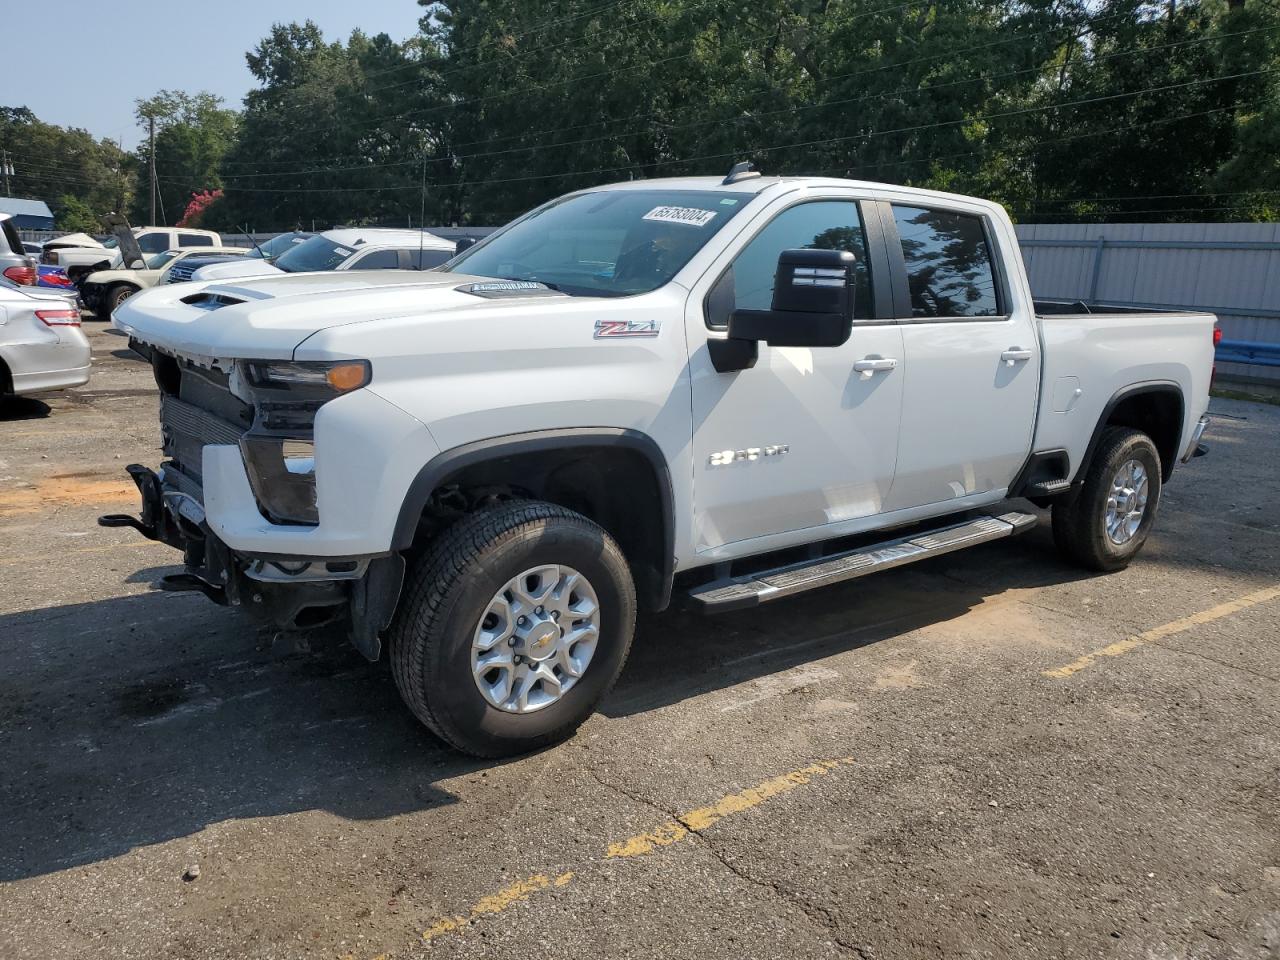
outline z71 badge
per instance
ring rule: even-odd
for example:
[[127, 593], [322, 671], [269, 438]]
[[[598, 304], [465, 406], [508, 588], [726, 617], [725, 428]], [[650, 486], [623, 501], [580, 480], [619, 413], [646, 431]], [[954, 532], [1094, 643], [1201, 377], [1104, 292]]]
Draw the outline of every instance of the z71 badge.
[[756, 447], [734, 450], [719, 451], [711, 454], [708, 459], [708, 465], [713, 466], [725, 466], [735, 463], [754, 462], [762, 459], [781, 457], [789, 452], [789, 445], [780, 444], [761, 447]]
[[660, 323], [656, 320], [614, 320], [598, 319], [595, 324], [594, 338], [599, 339], [621, 337], [658, 337], [660, 330]]

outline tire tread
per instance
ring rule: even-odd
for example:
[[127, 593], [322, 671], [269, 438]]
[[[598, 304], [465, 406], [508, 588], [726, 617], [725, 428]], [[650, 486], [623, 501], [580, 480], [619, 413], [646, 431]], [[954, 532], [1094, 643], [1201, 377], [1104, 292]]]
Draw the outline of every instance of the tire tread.
[[1068, 499], [1060, 500], [1052, 507], [1052, 531], [1056, 547], [1070, 561], [1085, 568], [1102, 572], [1110, 572], [1126, 567], [1145, 541], [1145, 534], [1131, 553], [1121, 559], [1103, 551], [1098, 531], [1100, 524], [1098, 515], [1103, 502], [1098, 499], [1102, 485], [1109, 484], [1118, 453], [1136, 439], [1144, 440], [1158, 467], [1150, 479], [1153, 489], [1148, 508], [1154, 518], [1161, 490], [1159, 453], [1148, 435], [1134, 428], [1109, 425], [1104, 431], [1078, 491]]
[[[584, 531], [601, 537], [618, 549], [606, 532], [591, 520], [565, 507], [539, 501], [520, 501], [487, 508], [462, 518], [446, 530], [410, 568], [409, 585], [389, 635], [389, 657], [395, 682], [410, 711], [434, 734], [456, 750], [487, 758], [502, 756], [505, 751], [478, 749], [433, 708], [428, 692], [438, 680], [431, 672], [430, 648], [439, 641], [434, 627], [447, 613], [448, 607], [463, 579], [489, 549], [507, 539], [519, 536], [530, 528], [554, 519], [582, 526]], [[560, 741], [581, 722], [573, 720], [537, 738], [529, 749]], [[623, 666], [629, 653], [630, 635], [623, 656]]]

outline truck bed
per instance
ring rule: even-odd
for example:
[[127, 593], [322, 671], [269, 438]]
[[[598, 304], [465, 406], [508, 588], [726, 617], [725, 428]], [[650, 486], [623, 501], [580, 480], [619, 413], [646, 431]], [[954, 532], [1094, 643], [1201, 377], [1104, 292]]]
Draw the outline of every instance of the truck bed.
[[1115, 314], [1120, 315], [1167, 315], [1171, 314], [1200, 313], [1199, 311], [1160, 309], [1113, 304], [1089, 304], [1082, 300], [1055, 300], [1033, 299], [1033, 305], [1037, 317], [1064, 316], [1090, 316]]

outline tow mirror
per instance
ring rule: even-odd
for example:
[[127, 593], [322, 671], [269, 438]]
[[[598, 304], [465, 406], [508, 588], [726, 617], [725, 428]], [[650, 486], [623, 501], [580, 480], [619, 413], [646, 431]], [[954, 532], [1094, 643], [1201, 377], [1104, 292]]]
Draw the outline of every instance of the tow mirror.
[[831, 347], [843, 345], [851, 335], [853, 316], [853, 289], [856, 260], [853, 252], [821, 249], [795, 249], [784, 251], [779, 255], [770, 310], [735, 310], [729, 319], [728, 334], [730, 339], [767, 342], [772, 346], [797, 347]]
[[457, 255], [475, 245], [478, 242], [476, 237], [463, 237], [456, 240], [454, 254]]

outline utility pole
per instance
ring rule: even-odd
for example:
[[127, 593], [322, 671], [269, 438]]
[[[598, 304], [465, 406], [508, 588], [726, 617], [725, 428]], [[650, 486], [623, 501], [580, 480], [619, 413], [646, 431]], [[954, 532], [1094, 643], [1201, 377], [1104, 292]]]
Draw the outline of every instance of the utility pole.
[[150, 218], [147, 225], [156, 225], [156, 177], [155, 154], [155, 119], [153, 115], [149, 120], [149, 155], [150, 177]]
[[11, 191], [10, 178], [15, 172], [12, 164], [9, 160], [9, 156], [7, 151], [0, 151], [0, 170], [3, 170], [5, 185], [5, 196], [11, 196]]

